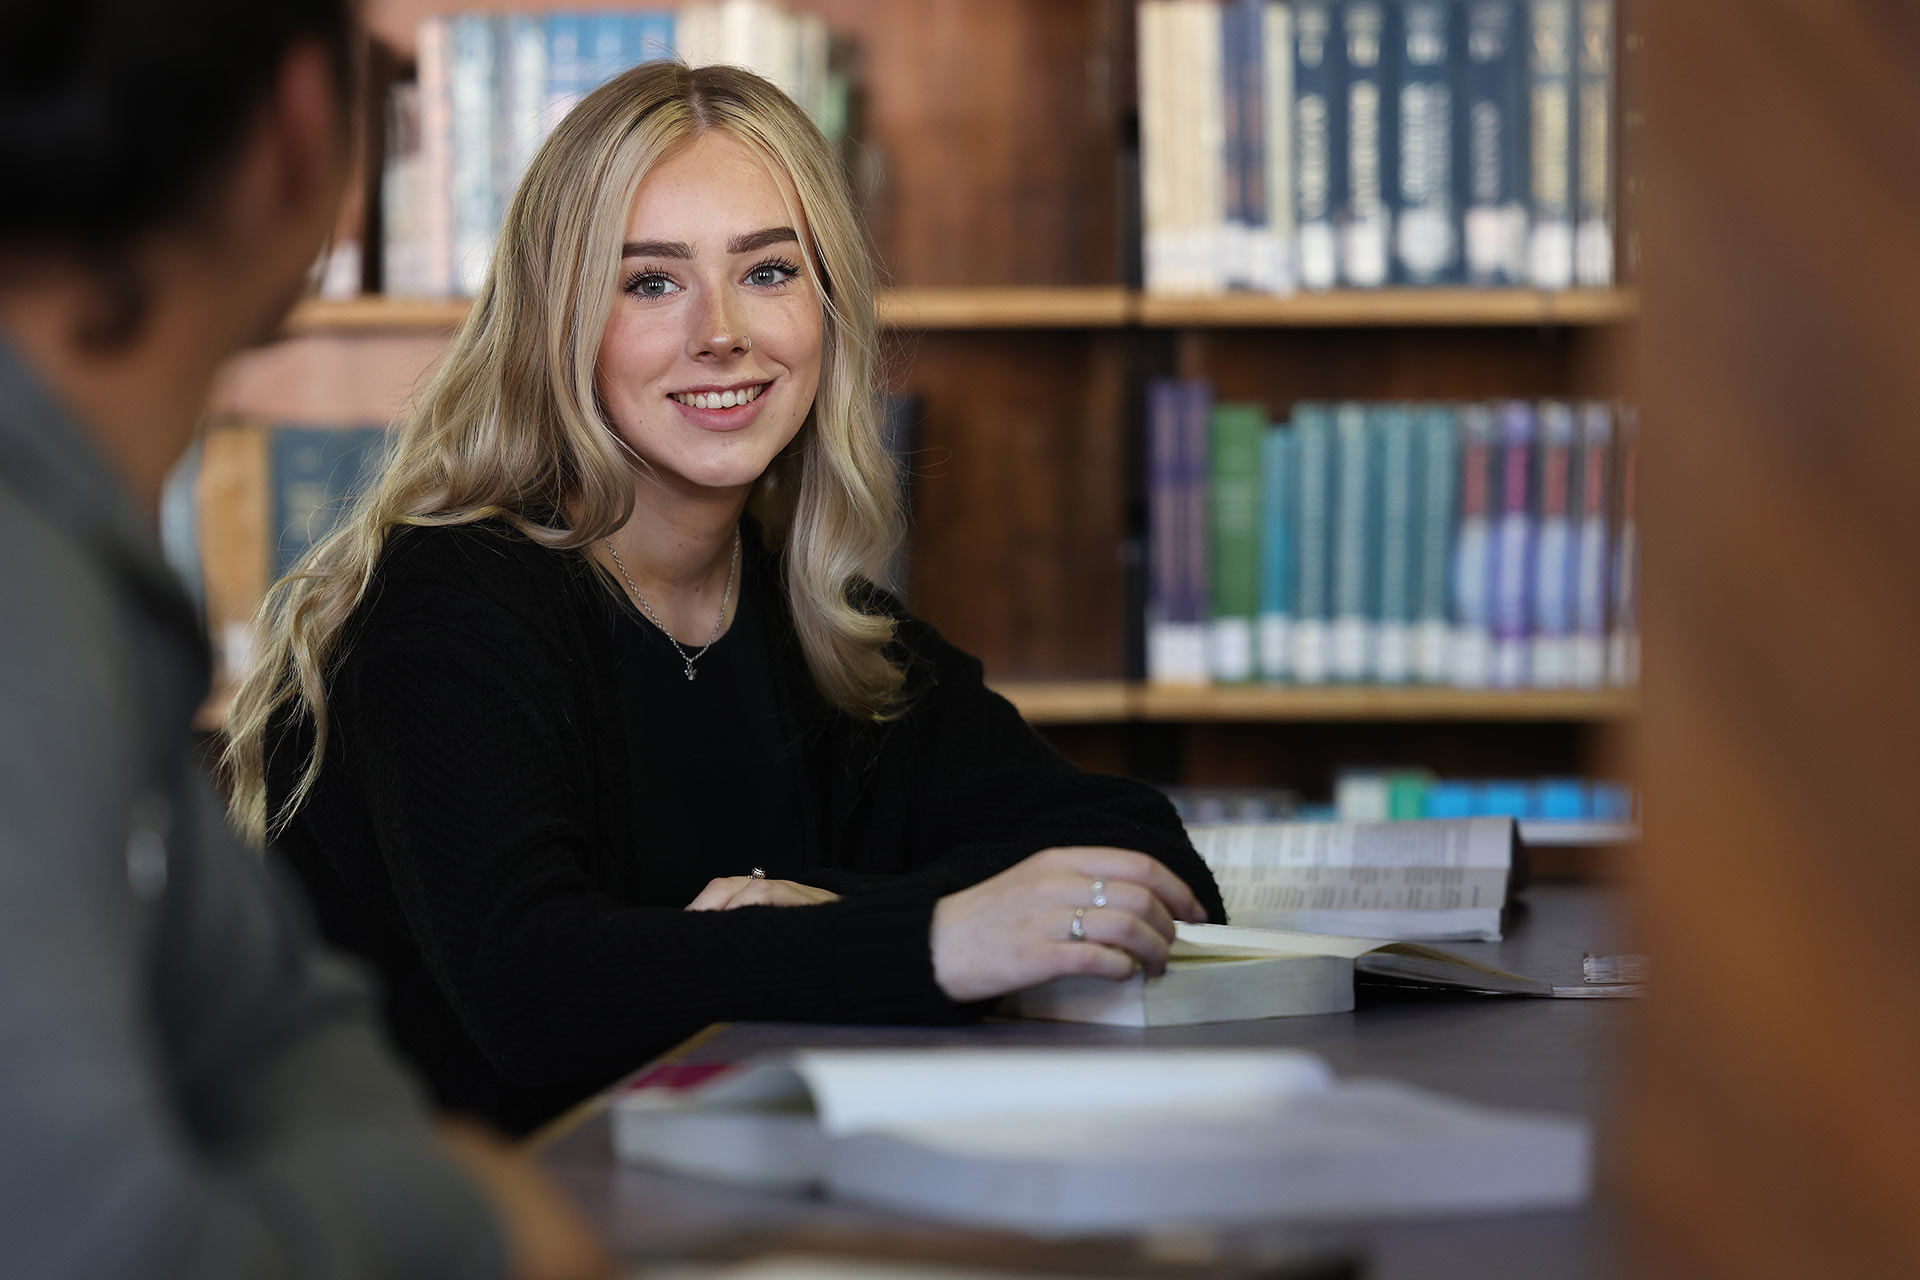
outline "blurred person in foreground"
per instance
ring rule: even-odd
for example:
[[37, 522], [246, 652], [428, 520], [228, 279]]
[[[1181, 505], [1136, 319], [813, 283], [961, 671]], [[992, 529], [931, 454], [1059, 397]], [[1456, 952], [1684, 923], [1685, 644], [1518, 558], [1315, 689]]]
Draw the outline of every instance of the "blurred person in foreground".
[[160, 558], [149, 524], [165, 471], [187, 444], [220, 362], [276, 328], [322, 242], [344, 187], [355, 14], [349, 0], [2, 0], [0, 13], [0, 345], [0, 899], [0, 1257], [8, 1274], [27, 1276], [589, 1277], [608, 1273], [592, 1234], [538, 1174], [477, 1127], [431, 1127], [417, 1095], [379, 1042], [371, 1003], [357, 980], [317, 947], [292, 901], [230, 834], [189, 743], [189, 719], [206, 692], [209, 662], [189, 603]]

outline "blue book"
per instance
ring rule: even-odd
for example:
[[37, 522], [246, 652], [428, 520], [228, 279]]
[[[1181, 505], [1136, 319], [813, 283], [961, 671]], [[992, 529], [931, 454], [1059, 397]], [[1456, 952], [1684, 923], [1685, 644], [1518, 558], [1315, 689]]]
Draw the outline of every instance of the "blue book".
[[1340, 281], [1336, 205], [1345, 191], [1345, 92], [1342, 74], [1344, 62], [1335, 25], [1338, 9], [1332, 0], [1298, 0], [1294, 8], [1294, 169], [1296, 264], [1300, 286], [1307, 289], [1331, 289]]
[[375, 480], [386, 456], [387, 430], [382, 427], [338, 427], [285, 425], [272, 428], [269, 449], [273, 535], [272, 575], [276, 580], [291, 571], [311, 548], [333, 532], [351, 500], [364, 492]]
[[1292, 417], [1297, 461], [1296, 587], [1294, 621], [1293, 677], [1302, 684], [1324, 683], [1331, 675], [1333, 506], [1334, 486], [1334, 421], [1331, 406], [1305, 402], [1295, 406]]
[[1607, 287], [1614, 281], [1612, 144], [1614, 0], [1578, 0], [1578, 40], [1576, 62], [1576, 205], [1575, 283], [1587, 287]]
[[588, 17], [574, 13], [553, 13], [546, 18], [546, 28], [548, 41], [547, 62], [546, 125], [549, 132], [573, 109], [592, 86], [589, 64], [590, 38], [587, 29]]
[[502, 17], [499, 28], [498, 95], [496, 121], [496, 167], [494, 175], [497, 203], [503, 214], [521, 178], [548, 132], [549, 33], [544, 18], [516, 13]]
[[1176, 677], [1177, 617], [1180, 607], [1179, 577], [1183, 561], [1180, 469], [1180, 386], [1172, 379], [1154, 379], [1147, 384], [1148, 488], [1148, 583], [1145, 631], [1147, 679], [1170, 680]]
[[1283, 422], [1270, 426], [1263, 440], [1261, 507], [1262, 532], [1260, 552], [1261, 585], [1257, 635], [1258, 674], [1266, 680], [1284, 680], [1292, 675], [1292, 628], [1295, 600], [1295, 561], [1297, 490], [1297, 446], [1294, 432]]
[[1456, 207], [1454, 108], [1455, 0], [1403, 0], [1401, 34], [1394, 46], [1398, 54], [1398, 178], [1394, 217], [1394, 276], [1400, 283], [1414, 285], [1454, 284], [1463, 278], [1459, 212]]
[[1268, 247], [1267, 109], [1264, 62], [1267, 0], [1232, 0], [1222, 16], [1223, 64], [1227, 80], [1226, 107], [1229, 162], [1226, 170], [1228, 234], [1225, 281], [1230, 286], [1266, 291], [1277, 287], [1277, 264], [1269, 261]]
[[1573, 0], [1530, 0], [1529, 110], [1530, 144], [1530, 216], [1529, 281], [1535, 288], [1562, 289], [1572, 286], [1574, 275], [1574, 187], [1576, 138], [1574, 132], [1574, 23]]
[[1494, 535], [1499, 455], [1492, 407], [1482, 404], [1468, 404], [1459, 411], [1460, 476], [1458, 502], [1460, 517], [1454, 540], [1451, 680], [1462, 688], [1484, 688], [1492, 683], [1492, 646]]
[[610, 10], [588, 13], [582, 20], [587, 71], [586, 92], [597, 88], [625, 69], [628, 48], [627, 23], [624, 15]]
[[1460, 467], [1456, 410], [1446, 405], [1428, 405], [1416, 411], [1417, 474], [1419, 486], [1416, 580], [1416, 626], [1414, 650], [1414, 676], [1421, 682], [1439, 684], [1449, 679], [1450, 617], [1449, 581], [1453, 565], [1453, 540], [1458, 518], [1457, 501]]
[[1616, 416], [1617, 456], [1619, 499], [1613, 555], [1613, 579], [1608, 650], [1608, 682], [1614, 686], [1631, 687], [1638, 684], [1640, 657], [1639, 608], [1640, 599], [1636, 483], [1638, 439], [1637, 410], [1623, 405]]
[[1529, 656], [1529, 629], [1532, 618], [1536, 524], [1531, 495], [1536, 424], [1532, 405], [1512, 400], [1499, 407], [1497, 444], [1499, 463], [1493, 567], [1493, 683], [1500, 688], [1516, 688], [1527, 682]]
[[1355, 682], [1368, 680], [1374, 675], [1378, 612], [1376, 581], [1378, 550], [1378, 523], [1375, 514], [1379, 500], [1378, 453], [1368, 406], [1348, 401], [1335, 410], [1335, 448], [1332, 571], [1333, 622], [1332, 671], [1336, 680]]
[[1376, 438], [1377, 465], [1379, 474], [1374, 594], [1377, 610], [1373, 678], [1384, 684], [1405, 684], [1413, 676], [1416, 593], [1417, 538], [1420, 532], [1418, 458], [1415, 415], [1410, 405], [1390, 405], [1372, 411], [1371, 429]]
[[495, 146], [500, 22], [494, 17], [468, 14], [456, 16], [448, 20], [449, 74], [452, 121], [451, 185], [451, 230], [456, 289], [467, 296], [477, 294], [488, 273], [499, 217]]
[[1577, 568], [1573, 499], [1576, 487], [1577, 429], [1572, 405], [1550, 400], [1539, 405], [1534, 484], [1537, 541], [1533, 577], [1533, 621], [1530, 639], [1529, 679], [1536, 688], [1562, 688], [1572, 684], [1573, 611]]
[[1464, 265], [1469, 282], [1481, 286], [1515, 286], [1527, 282], [1528, 220], [1525, 29], [1522, 0], [1469, 0], [1465, 8], [1459, 152], [1462, 183]]
[[1210, 612], [1209, 544], [1210, 540], [1209, 496], [1210, 478], [1209, 448], [1212, 393], [1207, 381], [1192, 380], [1181, 383], [1178, 472], [1180, 488], [1181, 561], [1178, 588], [1177, 629], [1174, 633], [1176, 678], [1197, 683], [1209, 679], [1208, 645]]
[[1354, 287], [1377, 287], [1388, 283], [1392, 237], [1393, 194], [1397, 183], [1397, 107], [1393, 71], [1389, 58], [1398, 9], [1382, 0], [1345, 0], [1340, 11], [1345, 90], [1346, 183], [1335, 215], [1341, 229], [1341, 282]]
[[1574, 509], [1577, 531], [1577, 565], [1574, 598], [1574, 630], [1571, 659], [1573, 684], [1583, 688], [1597, 688], [1605, 682], [1610, 528], [1608, 516], [1611, 489], [1613, 432], [1610, 407], [1604, 402], [1592, 402], [1582, 406]]

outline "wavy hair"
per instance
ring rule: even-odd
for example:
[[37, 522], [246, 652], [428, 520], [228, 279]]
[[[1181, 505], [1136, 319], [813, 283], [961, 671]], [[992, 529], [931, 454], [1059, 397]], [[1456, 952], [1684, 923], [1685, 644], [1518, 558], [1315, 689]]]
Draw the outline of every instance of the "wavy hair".
[[[828, 702], [859, 718], [887, 718], [899, 713], [903, 676], [885, 652], [895, 620], [860, 607], [865, 583], [879, 581], [902, 528], [894, 463], [882, 443], [875, 394], [878, 370], [874, 264], [837, 158], [803, 112], [770, 82], [739, 68], [656, 63], [632, 69], [586, 96], [540, 147], [507, 210], [490, 270], [441, 367], [401, 419], [381, 479], [350, 508], [339, 527], [269, 591], [256, 618], [258, 655], [235, 695], [224, 762], [233, 786], [230, 814], [257, 847], [284, 828], [320, 778], [328, 734], [327, 673], [391, 535], [400, 528], [501, 520], [555, 553], [579, 549], [623, 527], [633, 513], [636, 460], [614, 433], [595, 395], [595, 361], [617, 285], [627, 211], [650, 170], [704, 130], [725, 130], [791, 182], [810, 241], [801, 247], [825, 312], [822, 369], [814, 403], [795, 440], [754, 484], [748, 506], [780, 561], [786, 594], [811, 675]], [[265, 746], [271, 725], [289, 713], [311, 717], [312, 745], [296, 786], [270, 813]]]

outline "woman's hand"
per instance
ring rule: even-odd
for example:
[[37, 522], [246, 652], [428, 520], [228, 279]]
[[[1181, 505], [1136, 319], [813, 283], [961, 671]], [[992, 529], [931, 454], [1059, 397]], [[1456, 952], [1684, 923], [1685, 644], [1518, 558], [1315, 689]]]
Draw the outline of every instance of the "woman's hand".
[[714, 878], [685, 909], [690, 911], [727, 910], [750, 905], [801, 906], [837, 901], [840, 896], [831, 892], [791, 881], [745, 876]]
[[[1138, 965], [1152, 977], [1164, 972], [1175, 919], [1204, 923], [1205, 913], [1190, 889], [1162, 864], [1144, 853], [1108, 847], [1059, 847], [1036, 853], [988, 880], [940, 899], [934, 910], [931, 939], [935, 979], [950, 998], [963, 1002], [999, 996], [1065, 975], [1095, 975], [1118, 981], [1129, 977]], [[1072, 935], [1076, 918], [1085, 933], [1082, 941]]]

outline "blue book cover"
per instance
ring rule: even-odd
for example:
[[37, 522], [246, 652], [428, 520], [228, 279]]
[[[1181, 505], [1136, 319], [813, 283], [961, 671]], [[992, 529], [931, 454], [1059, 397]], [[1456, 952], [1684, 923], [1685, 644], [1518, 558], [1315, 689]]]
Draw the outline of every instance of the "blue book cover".
[[1572, 286], [1574, 275], [1574, 189], [1575, 161], [1573, 49], [1574, 29], [1573, 0], [1530, 0], [1529, 110], [1530, 142], [1530, 218], [1529, 282], [1536, 288], [1561, 289]]
[[1257, 649], [1259, 675], [1266, 680], [1285, 680], [1292, 674], [1292, 625], [1295, 597], [1295, 552], [1297, 492], [1295, 433], [1283, 422], [1269, 426], [1262, 445], [1260, 580]]
[[1416, 554], [1416, 628], [1414, 660], [1415, 678], [1426, 683], [1441, 684], [1449, 679], [1450, 613], [1449, 582], [1453, 564], [1453, 540], [1458, 518], [1458, 488], [1460, 469], [1456, 412], [1450, 405], [1425, 405], [1416, 411], [1417, 476], [1420, 489]]
[[1510, 400], [1499, 407], [1497, 444], [1499, 463], [1493, 570], [1493, 683], [1500, 688], [1516, 688], [1527, 682], [1529, 656], [1529, 629], [1532, 618], [1536, 525], [1531, 494], [1536, 424], [1532, 405]]
[[1177, 618], [1176, 661], [1179, 678], [1202, 683], [1209, 677], [1208, 643], [1210, 611], [1209, 518], [1211, 387], [1206, 381], [1192, 380], [1182, 383], [1180, 401], [1180, 456], [1179, 460], [1182, 558]]
[[1315, 403], [1296, 404], [1292, 420], [1296, 443], [1297, 477], [1296, 594], [1292, 671], [1296, 681], [1309, 684], [1325, 683], [1331, 676], [1332, 606], [1332, 563], [1335, 466], [1334, 418], [1331, 406]]
[[1525, 26], [1521, 0], [1468, 0], [1463, 14], [1465, 29], [1460, 65], [1463, 79], [1458, 148], [1462, 185], [1464, 265], [1469, 282], [1481, 286], [1515, 286], [1527, 282], [1528, 212]]
[[1602, 401], [1582, 405], [1575, 507], [1577, 526], [1577, 576], [1574, 594], [1573, 683], [1582, 688], [1597, 688], [1605, 682], [1610, 528], [1609, 519], [1613, 433], [1610, 407]]
[[1352, 287], [1377, 287], [1388, 283], [1391, 256], [1393, 197], [1397, 184], [1397, 105], [1392, 63], [1388, 56], [1397, 27], [1398, 8], [1380, 0], [1345, 0], [1340, 11], [1345, 106], [1346, 183], [1335, 211], [1341, 234], [1341, 281]]
[[486, 15], [459, 15], [448, 20], [450, 98], [452, 111], [451, 228], [456, 290], [470, 297], [478, 292], [488, 272], [499, 219], [495, 147], [498, 71], [499, 21]]
[[311, 547], [332, 533], [351, 500], [365, 491], [374, 481], [385, 458], [387, 433], [384, 427], [345, 427], [282, 425], [271, 429], [269, 451], [273, 535], [272, 575], [276, 580], [292, 570]]
[[547, 62], [546, 125], [548, 132], [559, 123], [591, 88], [589, 67], [590, 39], [586, 29], [588, 18], [576, 13], [553, 13], [545, 21], [548, 43]]
[[1344, 60], [1336, 28], [1337, 6], [1330, 0], [1297, 0], [1294, 10], [1294, 172], [1296, 260], [1299, 282], [1306, 289], [1331, 289], [1340, 282], [1336, 205], [1344, 196], [1346, 146]]
[[502, 214], [548, 130], [549, 35], [544, 18], [516, 13], [500, 19], [499, 40], [495, 174], [496, 199]]
[[1575, 490], [1576, 424], [1572, 405], [1550, 400], [1538, 406], [1534, 485], [1537, 541], [1534, 560], [1533, 611], [1528, 669], [1532, 686], [1558, 689], [1571, 684], [1573, 612], [1576, 564], [1572, 498]]
[[1416, 599], [1415, 582], [1420, 495], [1414, 412], [1410, 406], [1398, 403], [1371, 411], [1379, 474], [1374, 595], [1377, 611], [1373, 678], [1384, 684], [1403, 684], [1412, 678]]
[[1181, 413], [1179, 384], [1171, 379], [1154, 379], [1147, 384], [1148, 488], [1148, 585], [1145, 635], [1148, 680], [1172, 680], [1176, 673], [1176, 630], [1180, 599], [1180, 577], [1183, 563], [1180, 464]]
[[1234, 155], [1228, 174], [1231, 185], [1229, 216], [1232, 221], [1228, 259], [1227, 284], [1257, 290], [1277, 288], [1276, 264], [1268, 260], [1269, 226], [1267, 159], [1267, 108], [1264, 61], [1267, 0], [1234, 0], [1222, 22], [1225, 62], [1229, 77], [1228, 110], [1234, 121], [1229, 126]]
[[1463, 277], [1454, 165], [1455, 0], [1403, 0], [1400, 37], [1394, 46], [1398, 54], [1398, 178], [1394, 217], [1394, 277], [1408, 286], [1458, 283]]
[[1332, 568], [1333, 625], [1332, 668], [1335, 679], [1353, 682], [1369, 680], [1374, 674], [1378, 611], [1376, 584], [1378, 549], [1378, 523], [1375, 513], [1379, 500], [1378, 452], [1369, 407], [1350, 401], [1336, 407]]
[[1612, 127], [1613, 101], [1614, 0], [1578, 0], [1578, 41], [1576, 61], [1576, 206], [1575, 283], [1587, 287], [1607, 287], [1614, 279]]
[[1458, 413], [1460, 472], [1458, 497], [1459, 521], [1454, 540], [1451, 679], [1454, 684], [1467, 688], [1484, 688], [1492, 684], [1492, 652], [1494, 537], [1500, 456], [1493, 409], [1486, 404], [1465, 404]]

